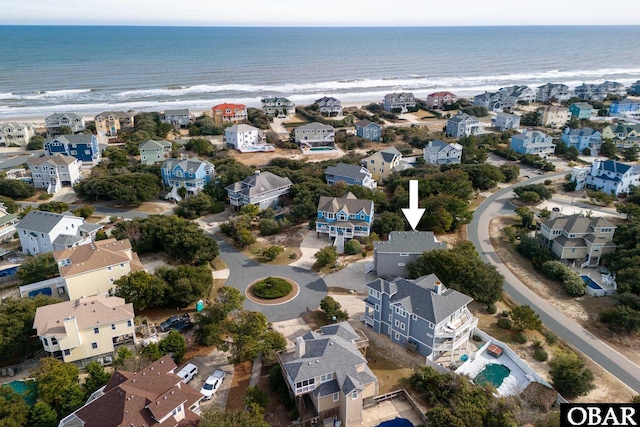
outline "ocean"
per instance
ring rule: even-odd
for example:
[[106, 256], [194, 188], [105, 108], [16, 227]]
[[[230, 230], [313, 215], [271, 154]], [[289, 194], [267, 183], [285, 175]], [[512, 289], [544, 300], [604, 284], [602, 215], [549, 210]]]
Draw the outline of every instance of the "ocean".
[[158, 111], [186, 107], [203, 110], [222, 102], [235, 102], [257, 106], [261, 97], [272, 95], [286, 96], [297, 103], [309, 103], [322, 96], [336, 96], [344, 102], [379, 101], [387, 92], [411, 91], [419, 97], [440, 89], [469, 96], [513, 84], [540, 85], [550, 81], [576, 86], [584, 82], [618, 81], [628, 85], [640, 78], [640, 26], [433, 27], [380, 28], [158, 27], [0, 26], [0, 118], [43, 117], [54, 112], [69, 111], [91, 114], [106, 110]]

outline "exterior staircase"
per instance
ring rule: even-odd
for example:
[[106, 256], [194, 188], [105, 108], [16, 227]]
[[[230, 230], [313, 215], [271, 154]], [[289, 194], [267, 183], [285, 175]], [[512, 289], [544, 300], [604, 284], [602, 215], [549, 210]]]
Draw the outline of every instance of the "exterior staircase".
[[183, 199], [182, 198], [178, 193], [178, 188], [175, 186], [173, 186], [172, 189], [169, 194], [167, 194], [166, 198], [170, 198], [176, 200], [174, 201], [179, 202]]
[[343, 254], [344, 252], [344, 248], [345, 240], [344, 235], [340, 234], [338, 234], [335, 239], [334, 241], [334, 245], [338, 254]]
[[365, 270], [364, 268], [365, 274], [373, 273], [372, 272], [374, 271], [375, 267], [375, 263], [373, 262], [369, 262], [365, 264]]

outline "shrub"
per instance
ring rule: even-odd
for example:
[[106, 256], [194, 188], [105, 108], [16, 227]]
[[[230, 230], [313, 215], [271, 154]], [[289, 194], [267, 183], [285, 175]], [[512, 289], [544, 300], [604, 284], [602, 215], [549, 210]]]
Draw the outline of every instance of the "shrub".
[[316, 264], [320, 267], [335, 263], [337, 259], [337, 255], [336, 248], [332, 246], [328, 246], [319, 250], [314, 256], [317, 260]]
[[281, 232], [281, 226], [278, 221], [271, 219], [260, 219], [258, 227], [261, 235], [266, 236], [277, 234]]
[[487, 307], [487, 309], [488, 313], [493, 314], [497, 313], [497, 306], [494, 304], [489, 304]]
[[553, 332], [546, 330], [542, 332], [544, 333], [543, 334], [546, 340], [546, 341], [549, 345], [553, 345], [557, 343], [558, 338], [557, 337]]
[[502, 317], [508, 318], [510, 315], [510, 311], [506, 310], [503, 310], [501, 313]]
[[216, 202], [214, 202], [211, 207], [211, 213], [213, 213], [214, 214], [223, 212], [225, 209], [225, 207], [224, 202], [218, 201]]
[[344, 250], [346, 254], [351, 255], [357, 254], [361, 252], [362, 251], [362, 247], [359, 241], [354, 239], [352, 239], [347, 242], [344, 247]]
[[297, 258], [297, 254], [294, 252], [293, 252], [289, 255], [289, 259], [295, 259]]
[[269, 397], [268, 394], [261, 390], [257, 386], [253, 386], [248, 388], [243, 399], [245, 406], [249, 407], [253, 404], [257, 405], [262, 409], [266, 408], [269, 401]]
[[544, 181], [544, 185], [552, 185], [552, 182], [554, 182], [550, 179], [548, 179]]
[[254, 285], [252, 291], [255, 296], [266, 299], [276, 299], [288, 295], [292, 289], [292, 285], [287, 281], [283, 279], [274, 277], [269, 277], [262, 281], [261, 281]]
[[330, 296], [327, 296], [321, 301], [320, 306], [321, 310], [325, 313], [328, 319], [338, 321], [343, 321], [348, 320], [348, 313], [341, 309], [341, 304]]
[[510, 320], [507, 318], [500, 318], [497, 323], [499, 328], [506, 329], [511, 329], [512, 325], [511, 320]]
[[578, 397], [586, 394], [594, 388], [594, 377], [592, 372], [584, 367], [584, 364], [575, 353], [562, 351], [557, 353], [554, 358], [549, 364], [551, 368], [549, 372], [555, 387], [560, 393], [566, 397]]
[[576, 297], [583, 296], [586, 290], [586, 286], [578, 274], [574, 272], [570, 272], [573, 274], [568, 275], [563, 278], [563, 287], [566, 293], [571, 296]]
[[546, 361], [548, 358], [548, 353], [544, 350], [541, 348], [537, 348], [534, 353], [534, 359], [541, 362]]
[[284, 248], [280, 246], [274, 245], [266, 249], [263, 249], [262, 254], [264, 256], [271, 261], [272, 261], [280, 254], [284, 251]]
[[526, 343], [528, 339], [525, 333], [520, 332], [516, 334], [515, 339], [518, 343], [522, 344]]
[[629, 333], [634, 332], [640, 329], [640, 312], [626, 305], [618, 305], [618, 306], [606, 308], [600, 313], [599, 320], [607, 325], [612, 332], [625, 333]]

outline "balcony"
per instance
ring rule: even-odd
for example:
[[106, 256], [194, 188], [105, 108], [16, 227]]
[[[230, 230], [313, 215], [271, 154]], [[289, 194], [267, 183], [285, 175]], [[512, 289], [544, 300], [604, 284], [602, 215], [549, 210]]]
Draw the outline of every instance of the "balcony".
[[454, 320], [450, 321], [443, 327], [435, 332], [435, 338], [455, 338], [466, 331], [468, 331], [476, 327], [478, 323], [478, 319], [472, 316], [469, 311], [465, 310], [460, 317]]

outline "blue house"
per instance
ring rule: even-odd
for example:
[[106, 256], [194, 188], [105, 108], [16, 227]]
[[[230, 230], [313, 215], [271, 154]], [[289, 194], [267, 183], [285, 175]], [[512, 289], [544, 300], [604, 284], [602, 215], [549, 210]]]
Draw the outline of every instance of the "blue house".
[[552, 141], [552, 137], [542, 132], [527, 130], [519, 134], [514, 135], [511, 139], [510, 148], [520, 154], [526, 154], [537, 155], [544, 158], [554, 154], [555, 146]]
[[327, 234], [331, 237], [335, 238], [335, 245], [339, 253], [343, 252], [345, 239], [351, 239], [355, 237], [364, 237], [369, 236], [374, 215], [374, 203], [370, 200], [358, 200], [350, 191], [345, 197], [341, 198], [322, 196], [319, 201], [316, 220], [315, 222], [317, 235], [323, 234]]
[[356, 185], [372, 189], [377, 188], [377, 182], [372, 177], [372, 173], [363, 166], [343, 163], [339, 163], [336, 165], [327, 167], [325, 174], [327, 184], [332, 185], [336, 184], [338, 182], [343, 182], [349, 185]]
[[91, 134], [80, 134], [76, 135], [61, 135], [45, 141], [44, 146], [45, 152], [49, 157], [59, 153], [68, 156], [72, 156], [85, 163], [98, 163], [101, 158], [98, 142], [95, 136]]
[[171, 192], [165, 197], [180, 201], [183, 199], [178, 193], [179, 188], [185, 188], [187, 195], [197, 195], [204, 187], [208, 183], [213, 179], [215, 168], [213, 164], [206, 160], [200, 160], [197, 158], [191, 158], [182, 160], [169, 158], [163, 164], [161, 170], [163, 182], [165, 186], [171, 187]]
[[593, 113], [593, 108], [591, 104], [584, 102], [578, 102], [580, 103], [575, 103], [569, 106], [569, 112], [571, 117], [575, 117], [578, 119], [590, 119]]
[[567, 127], [563, 132], [560, 139], [565, 142], [568, 147], [574, 147], [581, 153], [587, 148], [598, 151], [600, 149], [602, 142], [602, 134], [594, 129], [588, 127], [577, 129]]
[[382, 126], [367, 119], [357, 121], [355, 124], [357, 136], [371, 141], [378, 142], [381, 140], [381, 136]]
[[414, 280], [410, 280], [399, 277], [391, 281], [379, 279], [367, 284], [368, 292], [366, 302], [364, 322], [376, 332], [389, 337], [393, 342], [402, 347], [413, 350], [431, 361], [435, 361], [442, 356], [450, 357], [452, 361], [460, 356], [463, 351], [467, 349], [469, 340], [477, 326], [478, 321], [470, 312], [467, 307], [474, 299], [455, 290], [446, 288], [435, 274], [431, 274]]
[[611, 102], [609, 111], [611, 115], [626, 114], [624, 113], [638, 112], [640, 109], [640, 101], [636, 100], [628, 99], [621, 100], [615, 100]]

